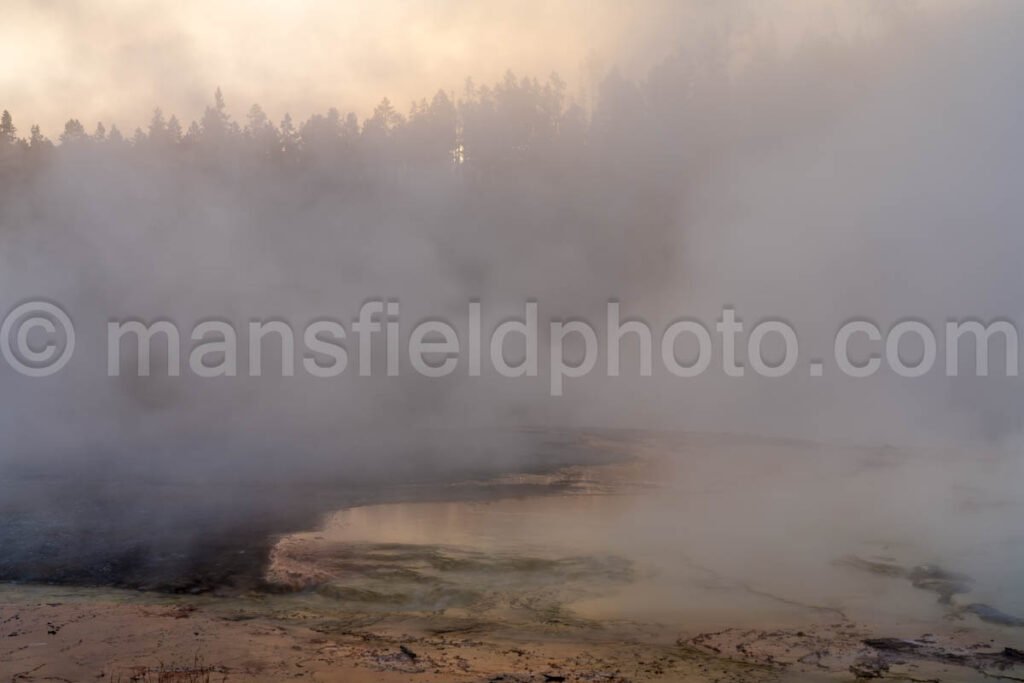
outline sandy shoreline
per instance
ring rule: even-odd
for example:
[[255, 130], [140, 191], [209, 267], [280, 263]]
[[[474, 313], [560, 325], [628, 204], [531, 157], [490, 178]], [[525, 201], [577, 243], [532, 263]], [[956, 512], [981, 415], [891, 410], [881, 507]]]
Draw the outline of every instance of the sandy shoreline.
[[[1004, 645], [963, 628], [932, 635], [889, 629], [884, 636], [863, 626], [843, 622], [798, 629], [729, 629], [705, 633], [659, 633], [651, 629], [588, 629], [553, 623], [532, 631], [488, 630], [468, 619], [440, 619], [348, 613], [328, 616], [311, 612], [257, 615], [234, 602], [142, 594], [119, 596], [117, 603], [104, 591], [69, 593], [46, 587], [5, 587], [0, 593], [0, 680], [23, 681], [149, 680], [276, 681], [282, 680], [349, 681], [680, 681], [852, 680], [855, 671], [871, 677], [911, 680], [978, 680], [1021, 675], [1012, 655], [1004, 656]], [[864, 643], [873, 638], [905, 638], [922, 649], [896, 651]]]

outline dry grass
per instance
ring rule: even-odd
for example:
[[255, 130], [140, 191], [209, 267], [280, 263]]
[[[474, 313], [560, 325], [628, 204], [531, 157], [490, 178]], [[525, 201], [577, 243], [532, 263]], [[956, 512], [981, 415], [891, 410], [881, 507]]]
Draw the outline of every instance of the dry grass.
[[134, 667], [125, 672], [116, 672], [111, 675], [111, 683], [222, 683], [228, 680], [228, 671], [222, 667], [206, 666], [201, 657], [197, 656], [191, 665], [168, 665], [162, 662], [157, 667]]

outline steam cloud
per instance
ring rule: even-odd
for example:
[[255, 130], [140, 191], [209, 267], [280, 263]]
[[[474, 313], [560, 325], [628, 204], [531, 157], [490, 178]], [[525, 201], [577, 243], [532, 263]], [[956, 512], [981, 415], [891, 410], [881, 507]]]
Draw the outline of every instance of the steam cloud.
[[[591, 92], [580, 94], [556, 77], [540, 80], [509, 75], [493, 84], [443, 90], [404, 113], [383, 102], [366, 121], [334, 110], [300, 121], [274, 123], [257, 107], [239, 122], [217, 101], [192, 128], [159, 113], [146, 130], [126, 137], [70, 123], [57, 147], [23, 129], [0, 147], [1, 282], [5, 307], [40, 296], [62, 303], [79, 327], [82, 362], [42, 382], [0, 368], [6, 409], [0, 415], [0, 461], [8, 520], [0, 575], [81, 579], [117, 562], [139, 568], [129, 581], [142, 584], [155, 563], [175, 575], [203, 543], [220, 543], [243, 526], [277, 527], [260, 486], [300, 517], [336, 501], [296, 503], [311, 480], [356, 484], [502, 469], [543, 451], [535, 437], [512, 431], [525, 426], [682, 428], [868, 441], [937, 442], [1014, 439], [1020, 426], [1015, 378], [839, 379], [640, 378], [626, 361], [621, 378], [587, 377], [553, 400], [542, 383], [493, 377], [428, 380], [408, 373], [398, 378], [230, 378], [105, 377], [105, 332], [108, 319], [233, 320], [282, 318], [299, 324], [323, 315], [351, 319], [366, 298], [398, 298], [406, 321], [443, 315], [461, 324], [470, 298], [486, 302], [492, 326], [536, 298], [545, 317], [587, 317], [619, 298], [625, 315], [665, 324], [681, 316], [712, 320], [725, 304], [745, 318], [784, 317], [802, 330], [801, 344], [829, 351], [827, 336], [849, 318], [920, 317], [937, 328], [947, 318], [1017, 316], [1020, 197], [1023, 50], [1016, 39], [1024, 13], [1014, 2], [980, 6], [880, 13], [868, 32], [813, 35], [784, 50], [744, 20], [750, 8], [734, 4], [716, 42], [680, 45], [640, 78], [611, 69]], [[90, 541], [60, 545], [86, 530]], [[53, 536], [35, 533], [42, 518]]]

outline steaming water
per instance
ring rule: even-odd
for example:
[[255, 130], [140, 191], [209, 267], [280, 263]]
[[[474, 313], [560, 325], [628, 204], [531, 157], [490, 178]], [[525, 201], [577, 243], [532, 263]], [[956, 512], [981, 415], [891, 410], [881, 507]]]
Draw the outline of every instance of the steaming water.
[[[327, 516], [319, 529], [282, 536], [274, 546], [267, 579], [294, 590], [271, 594], [236, 591], [200, 596], [164, 596], [173, 603], [182, 599], [228, 616], [297, 616], [328, 631], [393, 627], [398, 633], [492, 633], [498, 636], [662, 643], [724, 629], [785, 629], [845, 633], [857, 644], [864, 634], [916, 636], [959, 632], [971, 641], [1024, 645], [1024, 628], [987, 623], [961, 608], [979, 602], [1015, 616], [1024, 616], [1021, 531], [1011, 521], [1020, 517], [1024, 501], [1017, 485], [1019, 466], [1013, 455], [823, 447], [813, 444], [730, 437], [633, 436], [582, 439], [602, 465], [565, 467], [553, 474], [513, 476], [454, 484], [415, 502], [382, 502], [343, 509]], [[0, 591], [5, 599], [54, 602], [154, 600], [134, 591], [6, 585]], [[908, 577], [870, 571], [870, 567], [905, 569], [926, 563], [970, 576], [969, 585], [944, 605], [936, 592], [915, 587]], [[616, 453], [632, 456], [624, 461], [607, 456]]]
[[[926, 632], [950, 624], [980, 626], [975, 617], [956, 614], [956, 606], [980, 601], [1012, 614], [1024, 614], [1018, 568], [1024, 565], [1018, 529], [1006, 526], [1024, 502], [1014, 483], [1017, 466], [1010, 457], [835, 448], [765, 440], [690, 437], [671, 440], [649, 439], [635, 450], [639, 457], [628, 464], [565, 470], [556, 494], [480, 501], [383, 504], [344, 510], [329, 517], [321, 530], [285, 537], [276, 547], [271, 579], [311, 587], [332, 599], [398, 610], [470, 615], [502, 621], [531, 620], [581, 623], [618, 621], [701, 627], [824, 623], [917, 624]], [[837, 560], [852, 556], [906, 568], [925, 563], [971, 575], [970, 593], [954, 596], [954, 605], [939, 604], [936, 593], [913, 587], [907, 578], [875, 574]]]

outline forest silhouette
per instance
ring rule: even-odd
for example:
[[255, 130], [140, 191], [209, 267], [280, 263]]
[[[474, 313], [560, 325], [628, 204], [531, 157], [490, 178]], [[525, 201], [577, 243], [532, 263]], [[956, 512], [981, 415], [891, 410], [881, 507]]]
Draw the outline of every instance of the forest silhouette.
[[412, 102], [407, 114], [402, 114], [386, 96], [365, 121], [335, 108], [296, 123], [288, 113], [275, 124], [258, 104], [252, 104], [241, 123], [230, 115], [220, 87], [200, 118], [186, 127], [176, 115], [168, 116], [158, 107], [147, 126], [127, 136], [115, 125], [97, 123], [91, 134], [79, 119], [68, 120], [55, 143], [34, 124], [23, 137], [10, 112], [4, 110], [0, 123], [0, 166], [6, 179], [25, 178], [60, 154], [140, 160], [151, 159], [209, 167], [273, 167], [349, 174], [354, 179], [384, 168], [410, 170], [457, 168], [481, 175], [527, 163], [534, 167], [560, 159], [578, 161], [576, 154], [589, 145], [594, 129], [616, 125], [627, 112], [610, 101], [615, 89], [629, 86], [615, 74], [604, 82], [605, 95], [592, 121], [582, 106], [566, 97], [566, 83], [553, 73], [545, 82], [508, 73], [498, 84], [479, 87], [468, 79], [461, 97], [440, 89], [432, 98]]
[[[851, 90], [834, 77], [848, 69], [839, 45], [826, 55], [782, 57], [765, 52], [755, 67], [736, 72], [721, 55], [674, 55], [637, 81], [611, 71], [581, 103], [555, 73], [544, 81], [507, 73], [497, 84], [477, 85], [468, 79], [459, 95], [439, 90], [432, 98], [415, 101], [404, 114], [386, 97], [365, 120], [335, 108], [300, 122], [286, 114], [277, 124], [255, 103], [240, 122], [232, 116], [220, 88], [199, 119], [188, 124], [156, 108], [148, 125], [127, 136], [114, 125], [96, 124], [92, 133], [79, 119], [69, 119], [55, 143], [33, 125], [26, 136], [6, 110], [0, 128], [0, 195], [10, 202], [8, 216], [24, 213], [33, 225], [55, 211], [49, 202], [77, 204], [84, 187], [104, 183], [88, 192], [125, 192], [136, 200], [131, 206], [156, 215], [182, 214], [176, 207], [201, 205], [208, 194], [258, 215], [253, 221], [271, 220], [260, 207], [276, 205], [281, 219], [292, 224], [291, 235], [322, 235], [324, 218], [307, 208], [327, 205], [366, 224], [418, 222], [417, 229], [449, 254], [461, 284], [482, 293], [499, 288], [507, 294], [551, 294], [531, 276], [521, 288], [487, 275], [500, 267], [490, 254], [501, 254], [503, 264], [536, 257], [538, 245], [574, 262], [574, 291], [594, 291], [590, 279], [607, 293], [623, 297], [649, 291], [670, 275], [688, 190], [702, 177], [763, 140], [772, 140], [796, 126], [823, 119]], [[122, 198], [109, 207], [89, 203], [89, 213], [114, 212], [109, 219], [123, 223], [129, 200]], [[792, 104], [810, 94], [819, 106], [812, 110]], [[565, 278], [551, 287], [565, 291]]]

